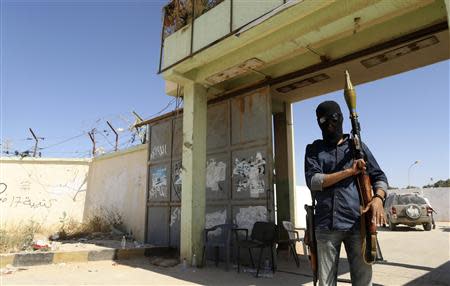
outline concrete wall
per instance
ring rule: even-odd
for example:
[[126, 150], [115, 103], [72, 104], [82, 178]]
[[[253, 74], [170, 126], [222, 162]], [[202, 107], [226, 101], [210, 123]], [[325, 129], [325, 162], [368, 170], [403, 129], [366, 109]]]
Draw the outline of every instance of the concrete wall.
[[81, 221], [83, 214], [87, 182], [87, 176], [90, 160], [80, 159], [18, 158], [0, 158], [0, 207], [1, 211], [0, 222], [2, 228], [13, 226], [32, 220], [43, 225], [48, 230], [59, 226], [61, 218], [65, 212], [69, 218]]
[[113, 211], [120, 214], [127, 231], [132, 231], [136, 239], [142, 241], [144, 240], [145, 226], [146, 188], [147, 152], [147, 144], [134, 147], [127, 150], [94, 158], [89, 171], [88, 182], [88, 191], [86, 197], [84, 219], [103, 210]]
[[435, 221], [450, 222], [450, 188], [424, 188], [422, 189], [407, 189], [389, 190], [389, 192], [402, 194], [407, 193], [412, 193], [416, 192], [429, 199], [430, 203], [437, 213], [434, 215]]

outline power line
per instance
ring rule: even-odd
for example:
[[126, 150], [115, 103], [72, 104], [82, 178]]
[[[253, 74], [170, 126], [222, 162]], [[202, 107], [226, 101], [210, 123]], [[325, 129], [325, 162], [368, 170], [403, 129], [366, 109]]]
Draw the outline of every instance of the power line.
[[159, 115], [170, 107], [177, 99], [176, 97], [174, 98], [168, 102], [168, 104], [158, 112], [154, 114], [153, 114], [148, 117], [149, 119], [155, 116]]
[[61, 145], [65, 143], [75, 139], [86, 135], [88, 133], [84, 132], [83, 133], [69, 138], [57, 143], [40, 148], [40, 150], [42, 150], [50, 148]]
[[97, 132], [99, 131], [95, 132], [96, 133], [102, 135], [102, 136], [106, 141], [107, 143], [113, 147], [114, 147], [114, 144], [110, 142], [108, 138], [106, 137], [107, 136], [102, 133], [104, 132]]

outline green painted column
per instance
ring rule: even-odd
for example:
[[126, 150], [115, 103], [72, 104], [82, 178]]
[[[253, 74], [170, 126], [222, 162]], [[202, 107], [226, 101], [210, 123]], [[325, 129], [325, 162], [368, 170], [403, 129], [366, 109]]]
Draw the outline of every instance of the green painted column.
[[289, 200], [290, 210], [290, 218], [292, 223], [296, 226], [296, 215], [297, 211], [296, 198], [296, 181], [295, 162], [294, 135], [293, 114], [292, 107], [292, 103], [285, 103], [286, 125], [286, 132], [287, 154], [287, 162], [289, 186], [289, 194], [290, 202]]
[[292, 119], [292, 105], [288, 103], [283, 103], [283, 112], [277, 113], [274, 116], [274, 131], [276, 180], [277, 208], [277, 224], [281, 225], [283, 220], [288, 220], [295, 224], [295, 166], [294, 145], [294, 141]]
[[207, 103], [206, 91], [204, 87], [196, 83], [190, 82], [184, 86], [183, 136], [182, 171], [182, 191], [181, 214], [180, 255], [181, 260], [186, 259], [190, 264], [194, 253], [196, 256], [196, 262], [199, 263], [201, 258], [203, 243], [202, 235], [205, 223], [205, 215], [206, 151]]

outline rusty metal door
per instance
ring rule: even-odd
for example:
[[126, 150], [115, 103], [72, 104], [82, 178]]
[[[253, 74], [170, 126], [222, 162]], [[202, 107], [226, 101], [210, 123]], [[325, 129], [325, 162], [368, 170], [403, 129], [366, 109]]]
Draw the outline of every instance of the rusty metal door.
[[150, 138], [149, 147], [148, 170], [147, 215], [146, 242], [160, 246], [164, 246], [179, 247], [179, 241], [181, 205], [181, 160], [182, 120], [179, 116], [165, 119], [155, 123], [150, 126]]
[[[207, 122], [206, 200], [205, 227], [211, 227], [218, 224], [230, 222], [236, 223], [239, 227], [246, 228], [251, 232], [254, 222], [259, 221], [274, 221], [272, 128], [271, 117], [271, 100], [268, 88], [263, 88], [243, 95], [208, 105]], [[181, 185], [182, 129], [182, 115], [154, 123], [150, 127], [151, 133], [149, 147], [149, 165], [147, 227], [147, 243], [179, 248], [180, 231], [181, 199], [182, 194]]]

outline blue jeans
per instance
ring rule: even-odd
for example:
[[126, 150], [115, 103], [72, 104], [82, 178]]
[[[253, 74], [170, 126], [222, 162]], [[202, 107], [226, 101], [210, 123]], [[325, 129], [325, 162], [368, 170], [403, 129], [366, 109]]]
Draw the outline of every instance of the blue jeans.
[[350, 272], [352, 285], [357, 286], [372, 286], [372, 267], [364, 262], [361, 251], [361, 239], [359, 231], [355, 232], [351, 231], [338, 231], [316, 230], [317, 249], [318, 261], [318, 276], [319, 286], [332, 286], [337, 285], [337, 274], [339, 260], [339, 256], [342, 242], [344, 243], [350, 267]]

